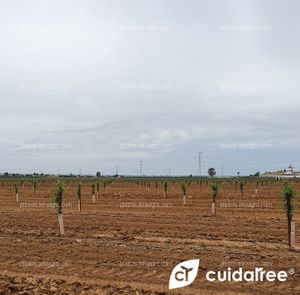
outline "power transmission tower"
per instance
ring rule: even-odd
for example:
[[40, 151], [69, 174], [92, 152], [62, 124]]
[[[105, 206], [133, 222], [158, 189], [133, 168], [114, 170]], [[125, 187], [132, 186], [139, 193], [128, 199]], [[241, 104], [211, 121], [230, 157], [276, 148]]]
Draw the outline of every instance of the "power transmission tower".
[[202, 157], [203, 152], [197, 152], [198, 156], [198, 176], [201, 176], [202, 174], [202, 167], [201, 163], [202, 165], [202, 160], [201, 155]]
[[222, 161], [221, 166], [221, 176], [224, 176], [224, 164]]
[[115, 174], [118, 175], [119, 175], [119, 167], [117, 165], [115, 168]]
[[144, 175], [143, 174], [143, 161], [139, 161], [139, 168], [140, 176]]

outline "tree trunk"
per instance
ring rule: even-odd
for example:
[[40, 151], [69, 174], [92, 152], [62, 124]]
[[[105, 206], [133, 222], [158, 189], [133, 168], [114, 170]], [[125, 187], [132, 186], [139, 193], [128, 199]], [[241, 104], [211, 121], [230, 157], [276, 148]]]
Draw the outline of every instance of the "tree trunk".
[[166, 199], [167, 198], [167, 194], [165, 190], [164, 192], [164, 198]]
[[19, 201], [19, 197], [17, 192], [16, 194], [16, 201], [18, 204]]
[[215, 202], [212, 202], [212, 206], [211, 210], [212, 216], [215, 216], [216, 214], [216, 209]]
[[183, 195], [183, 204], [185, 207], [186, 203], [186, 195]]
[[93, 194], [92, 197], [92, 203], [95, 204], [96, 203], [95, 194]]
[[59, 230], [59, 235], [62, 236], [64, 235], [64, 227], [63, 214], [61, 213], [59, 214], [58, 214]]
[[288, 235], [289, 235], [288, 237], [289, 247], [295, 247], [295, 221], [289, 220], [288, 223]]
[[78, 199], [78, 211], [81, 212], [81, 201], [82, 200]]

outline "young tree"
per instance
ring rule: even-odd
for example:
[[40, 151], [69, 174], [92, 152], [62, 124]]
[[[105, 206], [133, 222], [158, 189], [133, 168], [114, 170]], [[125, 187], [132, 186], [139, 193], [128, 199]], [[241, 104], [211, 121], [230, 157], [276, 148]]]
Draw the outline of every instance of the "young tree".
[[96, 203], [95, 194], [95, 184], [93, 183], [92, 182], [91, 187], [92, 199], [92, 203], [95, 204]]
[[166, 180], [164, 183], [164, 198], [167, 198], [168, 182]]
[[16, 201], [18, 204], [19, 200], [18, 193], [18, 188], [16, 183], [14, 185], [15, 187], [15, 191]]
[[219, 189], [219, 184], [217, 182], [213, 182], [212, 186], [211, 184], [212, 194], [212, 206], [211, 210], [212, 216], [215, 216], [216, 214], [216, 199], [218, 195]]
[[239, 183], [240, 187], [241, 196], [243, 197], [244, 193], [244, 182], [242, 181], [240, 181], [240, 185]]
[[295, 244], [295, 223], [293, 220], [293, 206], [292, 201], [294, 198], [296, 194], [294, 188], [287, 182], [285, 182], [282, 191], [282, 195], [284, 204], [284, 208], [286, 212], [288, 224], [288, 241], [289, 247], [293, 247]]
[[54, 196], [55, 209], [58, 217], [59, 229], [59, 234], [60, 236], [64, 235], [64, 225], [63, 218], [62, 205], [64, 188], [62, 182], [58, 182], [55, 189]]
[[255, 193], [256, 195], [258, 193], [258, 189], [259, 183], [257, 180], [256, 184]]
[[183, 204], [185, 207], [186, 203], [186, 191], [187, 191], [185, 183], [182, 183], [181, 186], [183, 197]]
[[81, 212], [81, 184], [79, 183], [78, 182], [77, 189], [76, 193], [77, 195], [78, 211]]
[[103, 182], [104, 193], [106, 193], [107, 182], [105, 179]]
[[99, 197], [99, 193], [100, 185], [98, 180], [96, 184], [97, 198]]
[[158, 190], [158, 182], [156, 180], [155, 183], [156, 194], [157, 196]]
[[35, 180], [34, 180], [32, 184], [33, 184], [33, 191], [35, 194], [36, 190], [37, 184]]

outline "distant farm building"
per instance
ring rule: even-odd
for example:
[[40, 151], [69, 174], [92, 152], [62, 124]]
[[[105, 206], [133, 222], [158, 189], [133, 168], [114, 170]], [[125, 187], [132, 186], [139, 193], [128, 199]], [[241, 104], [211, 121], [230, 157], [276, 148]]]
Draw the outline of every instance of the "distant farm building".
[[263, 174], [261, 174], [261, 177], [268, 177], [285, 178], [300, 178], [300, 171], [294, 171], [293, 166], [291, 165], [289, 165], [287, 169], [282, 170], [275, 172], [266, 172]]

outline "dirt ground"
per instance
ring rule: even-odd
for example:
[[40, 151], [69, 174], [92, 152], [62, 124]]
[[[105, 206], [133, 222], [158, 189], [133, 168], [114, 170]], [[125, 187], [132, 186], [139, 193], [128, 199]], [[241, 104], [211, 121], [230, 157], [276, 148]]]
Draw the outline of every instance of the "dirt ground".
[[[83, 185], [82, 204], [82, 212], [77, 212], [76, 185], [66, 186], [63, 206], [65, 233], [64, 237], [59, 237], [57, 217], [50, 201], [50, 192], [48, 183], [38, 183], [35, 193], [30, 183], [19, 189], [19, 203], [16, 202], [13, 185], [0, 186], [0, 294], [189, 294], [300, 294], [300, 257], [299, 240], [296, 248], [291, 250], [287, 246], [287, 223], [280, 197], [281, 182], [277, 182], [264, 186], [260, 186], [256, 195], [254, 182], [246, 184], [244, 197], [233, 183], [223, 182], [217, 200], [217, 216], [211, 217], [211, 197], [210, 186], [193, 182], [188, 189], [187, 203], [183, 207], [180, 186], [169, 182], [168, 198], [163, 199], [163, 186], [160, 182], [157, 193], [153, 181], [150, 187], [139, 187], [132, 183], [119, 179], [112, 183], [105, 193], [102, 186], [96, 204], [92, 204], [91, 191], [89, 184]], [[286, 270], [289, 274], [286, 282], [208, 282], [204, 276], [208, 270], [224, 270], [229, 267], [236, 269], [241, 266], [246, 270], [253, 270], [256, 266], [275, 271]], [[189, 287], [171, 290], [168, 289], [169, 276], [173, 268], [183, 260], [200, 258], [200, 266], [197, 278]], [[299, 221], [299, 194], [295, 199], [296, 240]], [[300, 193], [300, 184], [296, 188]]]

